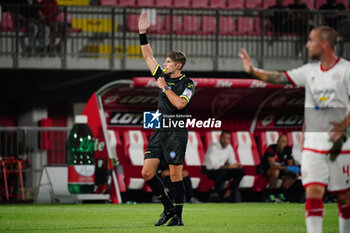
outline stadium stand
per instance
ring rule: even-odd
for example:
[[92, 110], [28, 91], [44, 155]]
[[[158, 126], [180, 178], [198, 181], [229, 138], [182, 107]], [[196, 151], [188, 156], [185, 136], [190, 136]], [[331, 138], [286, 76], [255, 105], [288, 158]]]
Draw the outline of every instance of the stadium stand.
[[200, 25], [198, 21], [198, 17], [195, 15], [184, 15], [183, 18], [183, 28], [182, 32], [185, 34], [199, 33]]
[[149, 29], [148, 30], [149, 33], [154, 33], [159, 34], [164, 33], [163, 29], [163, 25], [164, 21], [163, 21], [161, 16], [159, 15], [157, 15], [156, 18], [156, 23], [151, 25]]
[[[172, 0], [155, 0], [155, 6], [158, 7], [165, 7], [169, 8], [172, 7]], [[177, 2], [179, 1], [174, 1]]]
[[174, 0], [173, 5], [174, 7], [183, 8], [190, 8], [191, 6], [190, 0]]
[[261, 8], [262, 0], [245, 0], [245, 7], [250, 9], [254, 9]]
[[[172, 30], [174, 33], [178, 33], [181, 32], [182, 28], [182, 25], [180, 20], [178, 16], [177, 15], [173, 15], [172, 22]], [[166, 15], [164, 19], [164, 32], [167, 33], [165, 34], [170, 33], [170, 15]]]
[[201, 23], [201, 32], [205, 35], [211, 35], [216, 34], [217, 22], [216, 17], [212, 16], [202, 16]]
[[254, 31], [254, 27], [253, 22], [251, 18], [252, 17], [242, 16], [238, 16], [237, 19], [237, 35], [255, 35]]
[[127, 17], [126, 28], [127, 26], [127, 31], [134, 32], [138, 32], [138, 23], [139, 15], [135, 14], [129, 14]]
[[236, 26], [235, 22], [231, 16], [220, 16], [219, 19], [219, 31], [220, 35], [233, 35], [236, 30]]
[[274, 0], [263, 0], [262, 3], [262, 7], [265, 9], [276, 4], [276, 1]]
[[244, 0], [228, 0], [227, 5], [228, 8], [231, 9], [241, 9], [245, 8], [244, 4]]
[[209, 7], [212, 8], [226, 8], [226, 0], [209, 0]]
[[136, 5], [136, 6], [141, 7], [154, 7], [155, 5], [154, 0], [137, 0]]
[[[315, 9], [319, 9], [321, 5], [325, 4], [326, 2], [326, 0], [315, 0]], [[349, 5], [347, 1], [345, 0], [338, 0], [335, 2], [343, 4], [348, 10], [349, 6]]]
[[100, 5], [103, 6], [117, 6], [117, 0], [100, 0]]
[[192, 7], [195, 8], [207, 8], [209, 7], [208, 2], [208, 0], [192, 0]]
[[136, 4], [135, 0], [119, 0], [118, 5], [119, 6], [128, 6], [133, 7], [131, 6], [136, 6]]

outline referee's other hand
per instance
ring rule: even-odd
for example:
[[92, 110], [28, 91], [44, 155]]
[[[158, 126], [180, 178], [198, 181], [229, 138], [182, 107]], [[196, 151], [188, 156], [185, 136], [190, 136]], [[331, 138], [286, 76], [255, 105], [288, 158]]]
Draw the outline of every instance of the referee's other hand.
[[240, 53], [238, 55], [242, 62], [243, 67], [245, 71], [245, 72], [250, 73], [254, 72], [253, 71], [253, 66], [251, 60], [247, 51], [245, 50], [247, 49], [242, 48]]
[[163, 77], [159, 77], [156, 82], [157, 88], [158, 86], [161, 90], [162, 89], [167, 85]]

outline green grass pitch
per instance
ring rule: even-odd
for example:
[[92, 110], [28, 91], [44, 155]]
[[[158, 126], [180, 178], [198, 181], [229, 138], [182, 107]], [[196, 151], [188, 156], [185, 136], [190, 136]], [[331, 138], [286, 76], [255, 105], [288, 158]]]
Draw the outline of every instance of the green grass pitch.
[[[304, 220], [304, 204], [278, 203], [249, 203], [227, 204], [217, 204], [203, 203], [201, 204], [185, 204], [183, 213], [184, 227], [167, 227], [165, 226], [155, 227], [154, 223], [158, 218], [162, 210], [161, 204], [143, 204], [129, 205], [123, 204], [119, 205], [107, 204], [47, 205], [4, 205], [0, 206], [0, 232], [72, 232], [133, 232], [137, 233], [152, 232], [237, 232], [257, 233], [272, 232], [306, 232]], [[325, 217], [323, 225], [325, 233], [330, 232], [338, 232], [338, 226], [337, 207], [334, 203], [325, 205]]]

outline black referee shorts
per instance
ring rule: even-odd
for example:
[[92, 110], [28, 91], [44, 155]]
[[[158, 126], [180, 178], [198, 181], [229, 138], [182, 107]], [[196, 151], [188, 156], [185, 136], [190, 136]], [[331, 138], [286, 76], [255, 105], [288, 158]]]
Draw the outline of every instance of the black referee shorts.
[[158, 158], [162, 162], [166, 164], [177, 165], [183, 165], [184, 161], [187, 143], [188, 137], [188, 130], [170, 129], [156, 129], [153, 133], [149, 141], [145, 154], [145, 159], [154, 158]]

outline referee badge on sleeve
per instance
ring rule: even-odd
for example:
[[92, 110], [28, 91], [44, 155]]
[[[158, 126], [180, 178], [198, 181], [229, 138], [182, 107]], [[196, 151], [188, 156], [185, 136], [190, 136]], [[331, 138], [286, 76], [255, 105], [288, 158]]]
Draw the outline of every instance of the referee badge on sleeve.
[[192, 94], [192, 90], [191, 90], [187, 88], [186, 87], [182, 95], [186, 96], [188, 99], [188, 100], [191, 99]]
[[171, 153], [170, 151], [170, 156], [173, 160], [174, 159], [176, 155], [174, 151], [173, 151]]

